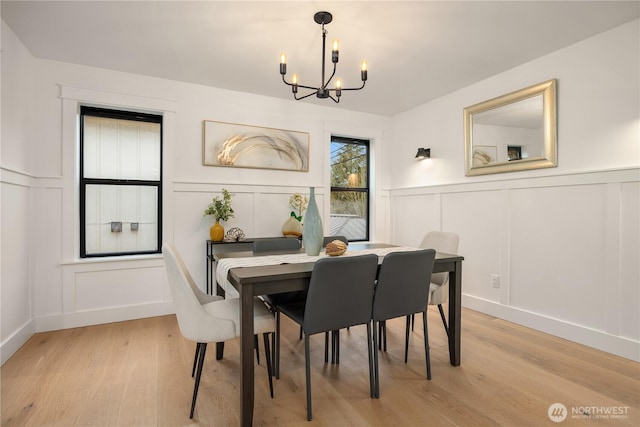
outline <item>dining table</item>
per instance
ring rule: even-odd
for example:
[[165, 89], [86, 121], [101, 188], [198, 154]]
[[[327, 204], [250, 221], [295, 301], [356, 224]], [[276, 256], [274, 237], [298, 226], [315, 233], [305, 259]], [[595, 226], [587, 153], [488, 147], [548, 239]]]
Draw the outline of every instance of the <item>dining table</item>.
[[[308, 288], [313, 268], [316, 261], [325, 255], [323, 250], [318, 256], [307, 256], [303, 248], [297, 251], [252, 253], [252, 251], [232, 252], [217, 252], [214, 256], [216, 267], [216, 280], [219, 288], [233, 286], [239, 294], [240, 302], [240, 378], [240, 421], [242, 426], [251, 426], [253, 422], [254, 398], [254, 371], [253, 352], [254, 348], [253, 301], [256, 296], [303, 290]], [[461, 322], [461, 306], [462, 256], [437, 252], [432, 272], [449, 272], [449, 302], [448, 307], [449, 329], [448, 343], [451, 366], [460, 366]], [[380, 264], [386, 254], [395, 251], [419, 249], [381, 243], [349, 243], [347, 252], [343, 256], [352, 256], [369, 253], [378, 254]], [[217, 358], [222, 358], [223, 344], [219, 343], [217, 347]]]

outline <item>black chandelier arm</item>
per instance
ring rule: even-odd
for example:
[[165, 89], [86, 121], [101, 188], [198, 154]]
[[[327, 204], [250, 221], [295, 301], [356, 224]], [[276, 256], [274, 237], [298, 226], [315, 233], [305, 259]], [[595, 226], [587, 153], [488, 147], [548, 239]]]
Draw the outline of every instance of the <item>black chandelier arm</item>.
[[361, 86], [356, 88], [343, 88], [340, 90], [345, 91], [354, 91], [363, 89], [365, 87], [366, 81], [363, 81]]
[[298, 83], [298, 88], [302, 88], [311, 90], [316, 91], [317, 91], [322, 88], [320, 88], [307, 86], [299, 84]]
[[[312, 92], [308, 94], [301, 97], [298, 97], [296, 93], [294, 93], [294, 99], [297, 100], [301, 100], [309, 97], [316, 94], [317, 93], [317, 89]], [[311, 89], [313, 89], [312, 87]]]
[[299, 84], [295, 84], [287, 82], [284, 75], [282, 75], [282, 79], [285, 84], [289, 86], [296, 86], [299, 88], [309, 89], [310, 90], [316, 91], [320, 88], [308, 86]]
[[[336, 65], [334, 62], [333, 71], [326, 83], [323, 83], [323, 86], [320, 88], [303, 85], [298, 83], [298, 85], [297, 83], [298, 88], [303, 88], [317, 91], [319, 89], [323, 88], [326, 90], [334, 90], [335, 92], [335, 89], [328, 89], [326, 88], [327, 86], [335, 75], [336, 71]], [[285, 74], [281, 74], [283, 82], [287, 85], [290, 86], [294, 86], [294, 84], [292, 83], [287, 82], [285, 78]]]
[[[301, 100], [309, 97], [315, 95], [320, 99], [331, 98], [335, 103], [339, 103], [343, 91], [356, 91], [365, 88], [367, 77], [367, 64], [365, 60], [362, 63], [361, 75], [362, 85], [358, 87], [342, 88], [340, 79], [336, 81], [336, 87], [332, 88], [327, 88], [336, 74], [339, 58], [339, 49], [336, 42], [331, 51], [331, 61], [333, 64], [333, 69], [330, 76], [325, 80], [326, 48], [326, 38], [327, 32], [324, 26], [332, 22], [332, 17], [331, 13], [324, 11], [315, 13], [314, 18], [315, 23], [320, 24], [322, 33], [321, 84], [318, 88], [297, 83], [298, 77], [295, 73], [294, 78], [292, 82], [287, 82], [285, 77], [287, 72], [286, 54], [282, 53], [280, 59], [280, 65], [279, 70], [284, 84], [291, 87], [293, 95], [295, 100]], [[299, 88], [310, 91], [308, 94], [298, 97]]]
[[[299, 97], [298, 97], [297, 93], [294, 92], [294, 99], [297, 100], [301, 100], [309, 97], [318, 93], [318, 89], [315, 89], [311, 88], [313, 91], [303, 96]], [[339, 95], [336, 100], [330, 93], [327, 93], [327, 97], [331, 99], [336, 103], [339, 103], [340, 99]], [[336, 91], [334, 88], [332, 91]], [[329, 90], [326, 91], [329, 92]]]

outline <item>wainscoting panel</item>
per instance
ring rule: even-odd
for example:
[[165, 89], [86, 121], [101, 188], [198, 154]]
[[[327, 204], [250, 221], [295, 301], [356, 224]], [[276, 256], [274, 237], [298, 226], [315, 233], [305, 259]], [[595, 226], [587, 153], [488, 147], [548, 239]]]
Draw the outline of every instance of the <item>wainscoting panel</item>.
[[[640, 360], [640, 321], [637, 307], [640, 300], [640, 221], [640, 171], [636, 168], [507, 180], [477, 181], [450, 185], [390, 190], [393, 244], [417, 244], [426, 232], [432, 230], [454, 231], [460, 234], [460, 254], [466, 258], [463, 264], [463, 305], [480, 311], [635, 360]], [[499, 288], [492, 285], [492, 275], [499, 276]], [[415, 210], [423, 217], [419, 221]]]
[[528, 311], [600, 330], [606, 330], [603, 291], [605, 280], [606, 185], [602, 184], [522, 189], [511, 189], [509, 199], [510, 219], [509, 236], [510, 272], [510, 305]]
[[161, 285], [164, 279], [164, 269], [155, 267], [145, 268], [110, 270], [97, 270], [75, 273], [75, 311], [93, 310], [108, 307], [114, 307], [139, 304], [157, 301], [162, 301], [163, 296]]
[[610, 296], [620, 303], [619, 335], [640, 342], [640, 311], [638, 307], [640, 300], [640, 190], [640, 183], [636, 182], [620, 183], [620, 240], [619, 245], [620, 249], [620, 291]]
[[33, 313], [31, 303], [33, 296], [33, 289], [29, 259], [29, 230], [32, 226], [29, 216], [23, 213], [29, 211], [29, 202], [31, 195], [31, 189], [23, 185], [24, 176], [10, 174], [2, 169], [2, 181], [0, 185], [3, 202], [1, 206], [1, 231], [3, 235], [0, 262], [0, 281], [2, 285], [0, 291], [0, 325], [1, 329], [0, 352], [2, 362], [22, 345], [33, 331], [32, 317]]
[[502, 245], [500, 244], [501, 231], [506, 225], [502, 223], [500, 214], [502, 205], [503, 192], [498, 190], [484, 190], [476, 192], [455, 192], [442, 194], [442, 231], [450, 231], [458, 233], [460, 237], [459, 253], [465, 255], [464, 270], [464, 290], [487, 300], [499, 302], [500, 298], [500, 289], [490, 286], [492, 275], [501, 275], [500, 267]]
[[408, 246], [415, 246], [419, 245], [426, 230], [435, 229], [439, 229], [439, 211], [440, 199], [439, 195], [433, 194], [407, 194], [400, 196], [392, 197], [390, 202], [391, 208], [391, 226], [393, 239], [396, 244]]

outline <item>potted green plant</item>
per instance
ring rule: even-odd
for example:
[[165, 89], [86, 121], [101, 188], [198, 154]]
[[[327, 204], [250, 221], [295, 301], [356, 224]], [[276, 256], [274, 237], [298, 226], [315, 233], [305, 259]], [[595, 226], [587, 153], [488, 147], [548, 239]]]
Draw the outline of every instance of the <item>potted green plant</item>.
[[224, 228], [220, 223], [220, 221], [228, 221], [229, 219], [234, 217], [234, 211], [231, 205], [231, 200], [233, 195], [223, 188], [222, 191], [222, 199], [217, 196], [213, 198], [211, 203], [207, 207], [204, 212], [205, 217], [209, 215], [215, 217], [215, 222], [210, 229], [210, 239], [213, 241], [222, 241], [224, 238]]

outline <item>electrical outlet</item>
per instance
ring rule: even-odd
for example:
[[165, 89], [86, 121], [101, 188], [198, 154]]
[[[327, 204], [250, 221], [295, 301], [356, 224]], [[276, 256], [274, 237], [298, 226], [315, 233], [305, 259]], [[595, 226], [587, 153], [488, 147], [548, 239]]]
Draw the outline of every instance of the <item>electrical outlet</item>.
[[500, 276], [495, 274], [492, 274], [491, 277], [491, 286], [494, 288], [500, 288]]

